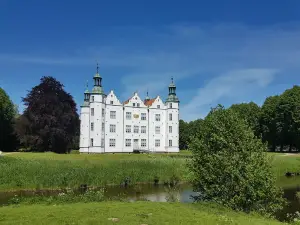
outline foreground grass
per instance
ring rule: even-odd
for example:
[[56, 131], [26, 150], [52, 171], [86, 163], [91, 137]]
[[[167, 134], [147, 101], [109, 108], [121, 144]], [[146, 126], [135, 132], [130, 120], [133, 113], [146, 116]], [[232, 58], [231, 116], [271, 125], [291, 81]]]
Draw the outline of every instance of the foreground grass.
[[94, 224], [122, 224], [138, 225], [143, 224], [170, 224], [174, 225], [183, 224], [205, 224], [210, 225], [225, 224], [248, 225], [278, 225], [283, 223], [253, 215], [249, 215], [242, 213], [238, 213], [205, 204], [162, 203], [146, 202], [125, 203], [117, 202], [102, 202], [100, 203], [81, 203], [51, 206], [43, 205], [35, 205], [27, 206], [23, 205], [18, 207], [4, 207], [0, 208], [0, 224], [28, 224], [32, 225], [39, 224], [78, 224], [82, 225], [87, 224], [91, 225]]
[[142, 182], [154, 182], [155, 179], [158, 179], [160, 183], [167, 182], [175, 179], [186, 182], [188, 173], [186, 166], [186, 158], [170, 157], [167, 155], [126, 154], [86, 155], [59, 155], [52, 153], [13, 153], [0, 158], [0, 190], [19, 189], [52, 188], [75, 187], [81, 184], [86, 184], [90, 186], [99, 186], [109, 184], [122, 184], [128, 177], [131, 184]]
[[[142, 182], [153, 182], [157, 178], [160, 183], [169, 182], [175, 179], [183, 182], [188, 181], [188, 170], [186, 165], [190, 152], [186, 151], [179, 154], [94, 154], [87, 155], [71, 154], [37, 153], [16, 153], [8, 154], [0, 158], [0, 190], [32, 189], [51, 188], [76, 187], [83, 183], [92, 186], [99, 186], [109, 184], [122, 184], [126, 178], [130, 178], [131, 184]], [[300, 172], [300, 155], [294, 155], [286, 156], [283, 154], [278, 154], [270, 153], [273, 158], [273, 170], [278, 178], [278, 184], [284, 187], [293, 186], [300, 183], [299, 176], [295, 179], [287, 179], [283, 176], [287, 171], [296, 172]]]

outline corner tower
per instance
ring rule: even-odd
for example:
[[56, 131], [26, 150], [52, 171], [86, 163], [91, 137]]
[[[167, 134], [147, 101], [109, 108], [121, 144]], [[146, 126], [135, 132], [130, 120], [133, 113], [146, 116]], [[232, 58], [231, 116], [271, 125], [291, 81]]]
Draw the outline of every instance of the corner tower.
[[167, 123], [166, 130], [166, 151], [169, 152], [178, 152], [179, 150], [179, 100], [176, 94], [176, 86], [174, 82], [173, 78], [171, 78], [171, 83], [169, 86], [169, 92], [168, 97], [166, 101], [167, 112], [166, 119], [166, 125]]
[[102, 83], [102, 78], [99, 73], [99, 66], [97, 62], [96, 72], [93, 78], [94, 82], [94, 85], [92, 91], [90, 95], [90, 126], [89, 135], [90, 141], [89, 152], [97, 153], [101, 153], [104, 152], [104, 138], [105, 132], [103, 124], [104, 124], [105, 120], [105, 111], [106, 107], [105, 103], [106, 99], [106, 96], [103, 90]]

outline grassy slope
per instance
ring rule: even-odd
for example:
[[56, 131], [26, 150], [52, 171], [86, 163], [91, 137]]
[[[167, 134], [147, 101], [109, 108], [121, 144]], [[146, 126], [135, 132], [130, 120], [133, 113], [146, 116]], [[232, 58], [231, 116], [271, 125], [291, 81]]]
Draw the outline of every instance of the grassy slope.
[[115, 224], [108, 218], [118, 218], [119, 220], [116, 224], [140, 225], [141, 224], [155, 225], [162, 224], [182, 225], [189, 224], [205, 224], [209, 225], [224, 224], [249, 225], [278, 225], [282, 223], [267, 219], [257, 216], [238, 213], [215, 207], [204, 205], [173, 203], [136, 202], [132, 203], [106, 202], [100, 203], [83, 203], [64, 205], [51, 206], [41, 205], [24, 206], [16, 207], [4, 207], [0, 208], [0, 224], [28, 224], [32, 225], [39, 224], [78, 224], [82, 225], [87, 224]]
[[[169, 155], [165, 154], [127, 154], [81, 155], [77, 154], [61, 155], [50, 153], [12, 153], [0, 158], [0, 190], [32, 188], [43, 188], [72, 187], [85, 183], [89, 185], [98, 186], [106, 184], [119, 184], [123, 182], [126, 177], [130, 177], [132, 182], [153, 182], [155, 177], [158, 177], [160, 182], [170, 181], [174, 176], [178, 178], [182, 181], [187, 181], [188, 172], [186, 166], [186, 158], [181, 157], [189, 154], [189, 152]], [[274, 173], [279, 177], [279, 185], [286, 186], [292, 183], [290, 178], [288, 184], [283, 176], [288, 171], [300, 171], [300, 156], [283, 156], [284, 154], [271, 154], [274, 157], [273, 166]], [[300, 182], [298, 178], [294, 180], [295, 185]]]

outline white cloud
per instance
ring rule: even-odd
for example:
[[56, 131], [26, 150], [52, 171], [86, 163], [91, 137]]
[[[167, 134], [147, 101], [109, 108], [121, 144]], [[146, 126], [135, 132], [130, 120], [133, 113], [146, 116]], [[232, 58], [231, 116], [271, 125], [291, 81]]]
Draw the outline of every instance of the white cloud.
[[182, 118], [188, 121], [197, 118], [203, 117], [207, 114], [211, 107], [217, 106], [219, 100], [223, 98], [230, 97], [233, 101], [238, 98], [243, 98], [243, 95], [247, 95], [255, 91], [259, 91], [259, 89], [264, 88], [272, 81], [277, 71], [270, 69], [246, 69], [244, 70], [240, 70], [232, 71], [215, 78], [211, 80], [203, 87], [198, 89], [196, 94], [189, 102], [182, 107], [181, 112]]

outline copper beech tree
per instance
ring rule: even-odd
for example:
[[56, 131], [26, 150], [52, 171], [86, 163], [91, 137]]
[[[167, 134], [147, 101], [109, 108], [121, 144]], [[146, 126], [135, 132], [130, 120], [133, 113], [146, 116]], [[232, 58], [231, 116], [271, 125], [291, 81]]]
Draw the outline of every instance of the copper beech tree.
[[76, 104], [74, 101], [72, 96], [64, 90], [64, 86], [58, 81], [55, 78], [47, 76], [41, 78], [40, 84], [32, 88], [32, 89], [23, 100], [24, 104], [26, 107], [23, 114], [18, 118], [17, 131], [20, 140], [23, 145], [29, 148], [33, 151], [40, 151], [38, 152], [50, 151], [58, 153], [65, 153], [69, 151], [73, 143], [73, 141], [79, 130], [79, 117], [76, 110]]

